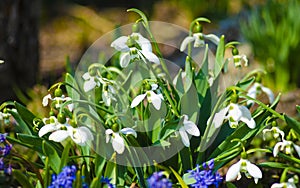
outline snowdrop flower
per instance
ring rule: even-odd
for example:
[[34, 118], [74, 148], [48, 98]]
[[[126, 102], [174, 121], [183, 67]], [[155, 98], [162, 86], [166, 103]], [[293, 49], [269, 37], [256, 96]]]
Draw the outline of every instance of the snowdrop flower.
[[[256, 83], [258, 82], [254, 83], [252, 87], [250, 87], [250, 89], [248, 91], [247, 95], [250, 97], [255, 99], [257, 95], [261, 93], [262, 92], [266, 93], [268, 97], [270, 105], [272, 102], [273, 104], [274, 99], [274, 95], [272, 91], [268, 88], [263, 86], [261, 83]], [[247, 105], [253, 105], [255, 101], [249, 100], [247, 101]]]
[[107, 85], [103, 87], [102, 95], [102, 99], [104, 103], [106, 106], [110, 106], [112, 101], [112, 100], [116, 101], [116, 98], [112, 95], [116, 94], [115, 89], [114, 90], [113, 86], [109, 85]]
[[81, 146], [85, 146], [89, 140], [90, 141], [93, 140], [93, 136], [91, 131], [87, 127], [83, 126], [76, 128], [75, 128], [68, 124], [65, 125], [66, 129], [67, 130], [57, 130], [50, 134], [49, 139], [50, 140], [52, 140], [56, 142], [61, 142], [69, 137], [77, 144]]
[[[69, 97], [64, 97], [66, 96], [62, 95], [59, 97], [54, 97], [52, 98], [51, 94], [47, 94], [49, 95], [44, 96], [42, 101], [42, 105], [45, 106], [47, 106], [49, 104], [49, 100], [54, 101], [56, 101], [55, 107], [58, 108], [60, 108], [62, 104], [62, 103], [73, 100]], [[69, 104], [67, 105], [70, 111], [73, 111], [74, 107], [74, 105], [73, 104]]]
[[84, 73], [82, 77], [85, 81], [84, 82], [83, 88], [85, 92], [87, 92], [93, 89], [97, 86], [99, 87], [102, 84], [106, 84], [105, 80], [97, 75], [95, 74], [97, 73], [91, 75], [89, 72], [85, 72], [87, 73]]
[[[212, 122], [216, 128], [218, 128], [222, 125], [223, 121], [227, 119], [229, 122], [230, 127], [235, 128], [238, 126], [239, 121], [241, 121], [245, 123], [249, 128], [254, 129], [256, 125], [255, 121], [254, 120], [251, 115], [251, 113], [248, 108], [244, 107], [246, 106], [239, 105], [235, 103], [230, 103], [230, 105], [221, 110], [214, 115]], [[210, 117], [208, 121], [209, 123], [210, 121]]]
[[157, 110], [159, 110], [161, 107], [161, 103], [163, 99], [163, 97], [161, 93], [160, 94], [156, 94], [154, 91], [158, 89], [158, 85], [156, 84], [152, 84], [151, 86], [151, 90], [139, 95], [134, 98], [131, 104], [131, 108], [133, 108], [140, 104], [143, 100], [147, 97], [148, 102], [153, 104], [154, 108]]
[[295, 179], [298, 179], [298, 176], [296, 175], [293, 177], [288, 179], [288, 182], [279, 183], [275, 183], [270, 187], [273, 188], [297, 188], [296, 186]]
[[294, 149], [297, 153], [299, 157], [300, 155], [300, 146], [299, 146], [295, 144], [291, 141], [288, 141], [283, 139], [281, 142], [277, 142], [274, 147], [273, 152], [273, 156], [276, 157], [278, 155], [279, 151], [283, 151], [287, 154], [291, 154], [293, 151]]
[[2, 60], [0, 60], [0, 64], [3, 64], [5, 62]]
[[226, 175], [226, 181], [233, 181], [237, 179], [238, 181], [241, 177], [241, 172], [242, 172], [249, 178], [253, 177], [256, 184], [258, 183], [258, 179], [262, 178], [262, 173], [260, 169], [257, 166], [246, 159], [241, 159], [236, 163], [234, 164], [230, 167], [229, 168]]
[[265, 141], [265, 136], [267, 133], [268, 132], [272, 132], [272, 134], [275, 139], [279, 138], [280, 135], [282, 140], [284, 139], [284, 136], [286, 134], [277, 127], [273, 127], [270, 129], [264, 129], [263, 132], [263, 138]]
[[130, 61], [136, 58], [140, 59], [144, 59], [144, 57], [151, 62], [158, 64], [160, 63], [158, 57], [152, 52], [152, 48], [151, 44], [149, 40], [145, 38], [139, 33], [134, 32], [129, 36], [121, 36], [111, 43], [111, 47], [115, 48], [117, 50], [122, 52], [120, 56], [120, 64], [122, 68], [127, 67]]
[[180, 51], [182, 52], [186, 49], [188, 44], [192, 42], [194, 42], [194, 48], [199, 47], [201, 47], [205, 45], [204, 39], [209, 40], [215, 44], [218, 45], [218, 44], [220, 40], [216, 35], [212, 34], [208, 34], [206, 35], [202, 33], [195, 33], [191, 36], [187, 36], [183, 41], [180, 47]]
[[51, 118], [43, 118], [44, 126], [40, 129], [38, 135], [39, 133], [39, 137], [41, 137], [50, 132], [52, 132], [58, 130], [63, 127], [64, 127], [64, 124], [59, 123], [56, 117], [54, 116], [49, 117]]
[[233, 57], [229, 58], [228, 57], [228, 61], [233, 61], [235, 67], [241, 67], [242, 65], [242, 61], [243, 61], [245, 66], [248, 66], [248, 60], [246, 55], [240, 55], [238, 49], [234, 47], [232, 50], [232, 53]]
[[124, 140], [120, 135], [120, 133], [127, 135], [127, 134], [131, 134], [135, 137], [137, 137], [137, 135], [136, 131], [131, 128], [124, 128], [119, 131], [115, 132], [111, 129], [107, 129], [105, 132], [106, 136], [106, 143], [107, 143], [111, 140], [113, 148], [118, 154], [122, 154], [123, 153], [125, 149], [125, 145]]
[[197, 126], [194, 122], [188, 120], [188, 116], [187, 115], [183, 115], [183, 125], [184, 126], [180, 127], [179, 132], [180, 135], [183, 143], [186, 147], [189, 147], [190, 145], [188, 134], [195, 136], [200, 136], [200, 132]]

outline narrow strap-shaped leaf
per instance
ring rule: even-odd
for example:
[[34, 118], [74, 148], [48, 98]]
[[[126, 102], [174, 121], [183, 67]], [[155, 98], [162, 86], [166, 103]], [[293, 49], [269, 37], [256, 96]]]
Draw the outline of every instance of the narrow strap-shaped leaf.
[[61, 160], [55, 149], [47, 142], [45, 141], [43, 141], [42, 144], [43, 151], [46, 156], [49, 157], [49, 163], [56, 174], [58, 174], [60, 172], [60, 168]]
[[293, 128], [299, 135], [300, 133], [300, 122], [296, 120], [295, 119], [290, 117], [286, 115], [284, 115], [284, 117], [288, 125], [292, 127], [290, 128]]
[[225, 61], [224, 61], [225, 45], [225, 41], [224, 43], [225, 38], [223, 34], [220, 38], [220, 39], [217, 50], [216, 54], [214, 70], [214, 77], [217, 78], [221, 71], [223, 67]]
[[171, 167], [169, 167], [175, 176], [179, 183], [182, 188], [188, 188], [188, 187], [179, 174]]
[[16, 178], [16, 180], [20, 183], [23, 188], [34, 188], [32, 184], [29, 180], [29, 179], [21, 170], [13, 169], [12, 173], [14, 178]]

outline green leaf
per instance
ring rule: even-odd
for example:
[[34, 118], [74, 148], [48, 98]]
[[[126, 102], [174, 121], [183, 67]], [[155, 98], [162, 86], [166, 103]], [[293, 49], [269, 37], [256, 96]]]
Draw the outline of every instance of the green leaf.
[[267, 168], [276, 168], [283, 169], [289, 166], [289, 165], [281, 163], [275, 162], [261, 162], [263, 163], [259, 163], [259, 166]]
[[100, 187], [100, 179], [97, 177], [95, 177], [92, 181], [90, 185], [91, 188], [96, 188]]
[[182, 69], [180, 69], [174, 79], [175, 87], [176, 90], [180, 98], [181, 98], [184, 93], [184, 86], [182, 78]]
[[300, 106], [298, 105], [297, 104], [296, 108], [298, 112], [299, 114], [300, 112]]
[[[105, 172], [104, 173], [104, 177], [107, 177], [112, 178], [111, 183], [115, 185], [116, 185], [117, 181], [117, 165], [115, 161], [111, 162], [112, 161], [107, 161], [106, 166]], [[113, 154], [113, 156], [112, 159], [114, 156]]]
[[79, 100], [80, 98], [80, 94], [76, 91], [79, 91], [79, 89], [78, 85], [76, 81], [72, 75], [68, 73], [66, 73], [65, 76], [65, 82], [67, 83], [66, 88], [68, 96], [70, 97], [74, 100]]
[[226, 182], [226, 184], [227, 188], [236, 188], [236, 186], [232, 183], [230, 182]]
[[188, 115], [189, 119], [190, 120], [196, 123], [199, 109], [200, 107], [198, 101], [198, 96], [196, 88], [192, 86], [182, 97], [180, 101], [181, 107], [181, 114], [183, 114]]
[[37, 117], [24, 106], [20, 104], [17, 102], [15, 102], [15, 106], [22, 119], [25, 121], [28, 126], [28, 128], [32, 131], [30, 132], [34, 135], [38, 135], [37, 134], [33, 129], [34, 125], [33, 124], [34, 117], [35, 118]]
[[63, 167], [66, 166], [68, 161], [70, 149], [72, 145], [69, 141], [65, 146], [63, 152], [62, 151], [61, 161], [59, 169], [62, 170]]
[[183, 181], [187, 184], [185, 185], [190, 185], [196, 183], [196, 180], [193, 178], [192, 178], [190, 173], [185, 173], [183, 176]]
[[300, 133], [300, 122], [296, 120], [295, 119], [290, 117], [286, 115], [284, 115], [284, 117], [288, 125], [292, 127], [291, 128], [295, 130], [299, 135]]
[[18, 144], [22, 144], [22, 145], [30, 148], [40, 153], [43, 153], [43, 151], [42, 147], [44, 139], [40, 138], [41, 137], [25, 134], [17, 133], [17, 137], [20, 141], [21, 143]]
[[223, 34], [220, 38], [220, 42], [219, 42], [216, 54], [214, 70], [214, 78], [217, 78], [221, 71], [223, 67], [225, 61], [224, 61], [225, 45], [225, 41], [224, 43], [225, 38]]
[[182, 188], [188, 188], [188, 187], [179, 174], [171, 167], [169, 167], [177, 179], [181, 187]]
[[32, 135], [31, 129], [21, 117], [18, 113], [19, 112], [16, 112], [12, 110], [8, 110], [8, 111], [14, 118], [17, 123], [16, 130], [16, 132], [20, 132], [30, 135]]
[[52, 168], [57, 175], [60, 171], [60, 168], [61, 160], [55, 149], [47, 142], [45, 140], [42, 142], [42, 146], [44, 154], [49, 158], [49, 163]]
[[28, 178], [21, 170], [13, 169], [12, 174], [15, 179], [16, 177], [16, 180], [20, 183], [23, 188], [34, 188], [32, 184], [29, 180], [29, 176]]

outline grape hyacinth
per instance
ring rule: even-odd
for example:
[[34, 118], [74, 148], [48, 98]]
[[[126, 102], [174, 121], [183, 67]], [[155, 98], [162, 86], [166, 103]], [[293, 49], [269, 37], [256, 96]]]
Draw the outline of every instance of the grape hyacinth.
[[105, 184], [109, 187], [107, 188], [115, 188], [115, 186], [110, 182], [112, 179], [113, 178], [103, 177], [102, 175], [100, 182]]
[[200, 188], [207, 188], [212, 185], [215, 185], [215, 187], [218, 187], [219, 183], [221, 183], [223, 179], [221, 175], [217, 172], [214, 172], [212, 171], [214, 166], [214, 161], [213, 159], [209, 161], [207, 162], [209, 163], [203, 163], [202, 168], [203, 166], [203, 170], [201, 170], [199, 165], [197, 163], [196, 169], [194, 170], [189, 170], [188, 172], [191, 174], [190, 177], [195, 179], [197, 181], [191, 185], [191, 187]]
[[47, 188], [72, 188], [73, 183], [76, 178], [76, 172], [77, 170], [75, 165], [71, 165], [73, 166], [65, 166], [62, 170], [62, 172], [57, 175], [53, 174], [52, 177], [52, 182], [50, 186]]
[[148, 184], [148, 188], [171, 188], [172, 186], [172, 184], [169, 179], [165, 178], [164, 177], [164, 172], [160, 171], [162, 172], [154, 172], [151, 177], [150, 176], [147, 180]]
[[9, 143], [6, 139], [7, 133], [0, 133], [0, 144], [1, 142], [3, 146], [0, 146], [0, 169], [2, 172], [3, 170], [5, 174], [11, 175], [12, 171], [12, 168], [10, 164], [9, 164], [7, 168], [5, 167], [4, 158], [5, 157], [9, 154], [12, 148], [12, 144]]

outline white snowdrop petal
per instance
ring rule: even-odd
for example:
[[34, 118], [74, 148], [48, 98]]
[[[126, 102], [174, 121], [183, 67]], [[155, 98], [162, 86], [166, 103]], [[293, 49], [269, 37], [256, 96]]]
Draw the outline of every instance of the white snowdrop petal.
[[182, 52], [186, 49], [188, 44], [195, 40], [195, 38], [191, 36], [187, 36], [183, 41], [181, 44], [180, 49], [181, 53]]
[[137, 42], [143, 51], [145, 50], [146, 51], [150, 51], [151, 53], [152, 49], [151, 43], [147, 38], [143, 37], [140, 33], [132, 33], [131, 37], [132, 36], [137, 36], [138, 38]]
[[111, 47], [115, 48], [117, 50], [122, 52], [126, 52], [130, 51], [130, 49], [127, 45], [126, 42], [127, 44], [128, 37], [126, 36], [122, 36], [118, 38], [111, 43]]
[[262, 178], [262, 173], [260, 169], [254, 164], [250, 163], [252, 162], [246, 161], [246, 167], [249, 174], [255, 179], [255, 183], [257, 184], [258, 179]]
[[[225, 107], [227, 108], [224, 108], [215, 114], [213, 119], [212, 122], [212, 124], [216, 127], [214, 128], [219, 128], [222, 124], [226, 115], [227, 111], [228, 113], [229, 107]], [[209, 120], [208, 121], [209, 123]]]
[[270, 105], [271, 104], [274, 102], [274, 95], [271, 89], [267, 88], [268, 87], [261, 86], [262, 91], [266, 93], [268, 97]]
[[57, 130], [57, 126], [54, 124], [47, 124], [45, 125], [40, 129], [38, 135], [39, 133], [39, 137], [41, 137], [50, 132], [52, 132], [56, 130]]
[[119, 134], [120, 133], [114, 133], [114, 137], [112, 139], [112, 144], [113, 148], [118, 154], [122, 154], [124, 152], [125, 148], [124, 140], [123, 139]]
[[87, 92], [91, 90], [96, 87], [97, 84], [96, 83], [94, 80], [95, 79], [91, 79], [89, 80], [84, 82], [84, 86], [83, 87], [85, 92]]
[[226, 174], [226, 181], [233, 181], [237, 179], [240, 172], [241, 166], [241, 161], [240, 161], [236, 163], [229, 167], [229, 168]]
[[126, 135], [129, 134], [131, 134], [135, 137], [137, 137], [137, 134], [135, 130], [131, 128], [124, 128], [120, 130], [120, 132]]
[[133, 99], [133, 100], [131, 104], [131, 108], [133, 108], [140, 104], [144, 99], [146, 96], [146, 94], [141, 94], [137, 96]]
[[231, 103], [229, 106], [228, 115], [228, 117], [226, 118], [233, 119], [235, 121], [239, 121], [243, 114], [241, 110], [240, 109], [238, 104]]
[[161, 97], [152, 91], [148, 91], [150, 92], [150, 100], [156, 110], [159, 110], [161, 107], [161, 101], [162, 101]]
[[91, 77], [89, 73], [90, 72], [87, 72], [83, 74], [82, 77], [84, 80], [88, 80], [92, 78]]
[[196, 124], [191, 121], [185, 121], [184, 119], [183, 125], [184, 123], [184, 128], [188, 134], [189, 133], [191, 135], [196, 136], [200, 136], [200, 132]]
[[48, 104], [48, 100], [51, 99], [51, 94], [49, 94], [44, 97], [43, 98], [42, 102], [43, 106], [47, 106]]
[[191, 146], [190, 145], [189, 139], [188, 135], [185, 130], [184, 127], [182, 127], [179, 129], [179, 133], [181, 137], [183, 144], [187, 147]]
[[156, 64], [160, 64], [159, 58], [153, 53], [150, 51], [149, 51], [144, 50], [140, 52], [145, 56], [146, 60], [147, 59], [151, 62], [155, 63]]
[[60, 142], [64, 140], [68, 137], [69, 137], [69, 134], [67, 130], [58, 130], [50, 134], [49, 139], [50, 140], [52, 140], [56, 142]]
[[120, 66], [123, 68], [127, 67], [131, 59], [130, 53], [128, 52], [124, 52], [126, 53], [121, 53], [120, 58]]
[[204, 38], [209, 40], [215, 44], [218, 45], [220, 40], [218, 36], [217, 38], [217, 36], [213, 34], [209, 34], [205, 35], [203, 33], [203, 36]]

